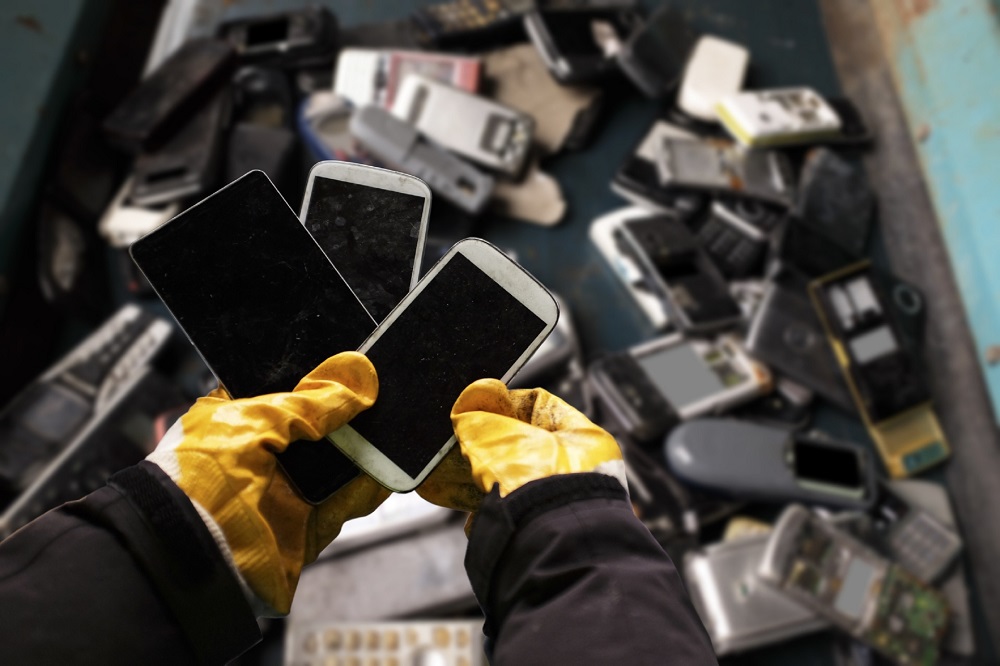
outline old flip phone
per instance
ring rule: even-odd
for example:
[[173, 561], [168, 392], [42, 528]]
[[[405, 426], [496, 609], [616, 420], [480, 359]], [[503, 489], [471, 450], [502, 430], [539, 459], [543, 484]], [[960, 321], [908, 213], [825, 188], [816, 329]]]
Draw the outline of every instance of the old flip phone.
[[666, 304], [672, 320], [681, 330], [691, 333], [707, 333], [727, 327], [742, 319], [742, 310], [729, 292], [728, 284], [718, 269], [683, 223], [673, 218], [659, 216], [624, 221], [621, 231], [621, 238], [632, 247], [646, 277]]
[[877, 495], [875, 463], [865, 449], [854, 443], [835, 441], [823, 435], [791, 432], [786, 429], [728, 419], [700, 419], [683, 424], [671, 432], [665, 447], [665, 455], [672, 471], [682, 480], [692, 485], [730, 496], [735, 499], [780, 502], [796, 501], [859, 510], [871, 507]]
[[129, 94], [104, 122], [103, 129], [112, 141], [131, 152], [156, 149], [191, 118], [194, 113], [225, 84], [236, 65], [237, 59], [234, 49], [225, 42], [211, 39], [190, 40], [180, 47]]
[[759, 570], [760, 577], [766, 582], [896, 663], [930, 666], [937, 663], [938, 649], [947, 628], [949, 611], [947, 602], [941, 594], [920, 581], [897, 564], [888, 561], [864, 544], [811, 513], [804, 506], [793, 504], [782, 513], [769, 539]]
[[904, 342], [904, 335], [889, 305], [891, 298], [869, 262], [862, 262], [810, 283], [810, 295], [858, 410], [876, 445], [891, 477], [909, 476], [944, 461], [950, 454], [950, 449], [930, 403], [930, 396], [914, 353]]
[[[335, 353], [355, 349], [375, 327], [374, 321], [345, 281], [263, 173], [254, 170], [207, 198], [131, 245], [131, 255], [204, 360], [232, 397], [239, 398], [292, 390], [304, 375]], [[305, 499], [319, 503], [358, 474], [357, 468], [328, 442], [294, 442], [278, 458]]]
[[290, 12], [239, 19], [222, 24], [218, 31], [219, 36], [230, 43], [243, 60], [272, 61], [282, 64], [301, 64], [303, 60], [332, 54], [335, 47], [338, 30], [336, 17], [324, 7], [310, 7]]

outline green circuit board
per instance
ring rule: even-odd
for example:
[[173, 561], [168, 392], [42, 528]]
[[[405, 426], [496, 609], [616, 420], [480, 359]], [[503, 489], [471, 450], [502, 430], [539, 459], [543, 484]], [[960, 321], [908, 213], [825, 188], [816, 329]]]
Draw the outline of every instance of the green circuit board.
[[879, 597], [877, 614], [864, 634], [864, 639], [876, 649], [901, 665], [933, 666], [938, 661], [938, 646], [948, 625], [949, 611], [947, 603], [940, 593], [928, 587], [897, 565], [892, 565], [888, 571]]

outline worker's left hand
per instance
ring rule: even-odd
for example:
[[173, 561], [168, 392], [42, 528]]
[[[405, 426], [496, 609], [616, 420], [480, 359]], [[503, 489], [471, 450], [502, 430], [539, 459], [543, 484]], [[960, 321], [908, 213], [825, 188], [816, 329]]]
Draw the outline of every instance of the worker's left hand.
[[274, 454], [298, 439], [319, 440], [373, 404], [379, 388], [375, 369], [365, 356], [351, 351], [333, 356], [304, 377], [291, 392], [232, 400], [221, 388], [198, 400], [166, 434], [148, 460], [157, 463], [191, 499], [217, 539], [220, 530], [240, 576], [263, 604], [258, 604], [258, 614], [284, 614], [288, 613], [302, 567], [311, 562], [339, 533], [344, 521], [371, 513], [390, 493], [364, 473], [317, 507], [300, 498], [279, 466]]

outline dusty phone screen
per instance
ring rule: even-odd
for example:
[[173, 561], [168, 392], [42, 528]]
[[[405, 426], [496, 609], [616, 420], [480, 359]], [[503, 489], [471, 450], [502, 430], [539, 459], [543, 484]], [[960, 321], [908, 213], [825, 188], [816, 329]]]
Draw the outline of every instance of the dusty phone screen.
[[379, 373], [379, 394], [375, 405], [352, 420], [349, 425], [411, 477], [416, 477], [453, 434], [450, 413], [455, 401], [468, 384], [482, 378], [498, 378], [505, 374], [546, 326], [544, 322], [462, 254], [455, 254], [419, 295], [398, 317], [366, 353]]
[[322, 177], [316, 177], [313, 181], [309, 205], [305, 219], [306, 228], [337, 268], [376, 321], [381, 321], [408, 293], [418, 250], [419, 236], [425, 197]]
[[131, 255], [202, 356], [232, 396], [238, 398], [291, 390], [305, 374], [331, 355], [358, 348], [376, 324], [267, 178], [261, 172], [250, 173], [134, 243]]

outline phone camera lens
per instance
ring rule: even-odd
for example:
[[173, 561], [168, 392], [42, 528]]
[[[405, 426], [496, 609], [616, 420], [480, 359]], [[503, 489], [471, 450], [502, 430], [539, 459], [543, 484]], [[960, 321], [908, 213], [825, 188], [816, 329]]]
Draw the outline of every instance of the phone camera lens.
[[797, 352], [805, 352], [812, 348], [815, 343], [815, 336], [811, 330], [807, 327], [797, 323], [789, 326], [785, 329], [783, 336], [784, 341], [791, 350]]
[[897, 306], [903, 313], [911, 315], [915, 314], [921, 310], [922, 306], [922, 297], [912, 288], [906, 285], [900, 284], [894, 288], [893, 293], [894, 300]]

